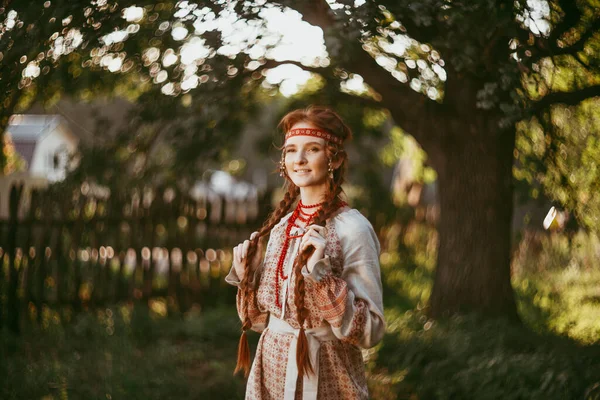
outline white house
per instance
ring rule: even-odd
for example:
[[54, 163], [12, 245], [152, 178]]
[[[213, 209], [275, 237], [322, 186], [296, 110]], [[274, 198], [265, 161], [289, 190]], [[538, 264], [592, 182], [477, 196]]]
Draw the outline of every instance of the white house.
[[10, 137], [14, 145], [15, 151], [27, 162], [27, 170], [0, 178], [0, 218], [8, 217], [10, 188], [14, 182], [21, 182], [25, 185], [24, 190], [27, 199], [31, 189], [47, 186], [47, 184], [65, 179], [71, 155], [77, 150], [78, 138], [70, 130], [62, 116], [57, 115], [16, 114], [11, 117], [5, 134]]
[[7, 131], [13, 142], [16, 150], [27, 163], [29, 176], [47, 179], [50, 183], [65, 179], [69, 156], [75, 152], [79, 139], [71, 132], [61, 115], [42, 115], [18, 114], [11, 117]]

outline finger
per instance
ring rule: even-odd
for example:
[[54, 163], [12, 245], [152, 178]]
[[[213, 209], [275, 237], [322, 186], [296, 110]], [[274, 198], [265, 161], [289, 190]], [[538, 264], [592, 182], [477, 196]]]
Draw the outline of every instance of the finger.
[[241, 265], [243, 262], [244, 255], [243, 252], [243, 246], [241, 243], [237, 246], [238, 257], [238, 261]]
[[[257, 242], [257, 254], [262, 254], [263, 242], [260, 237]], [[256, 231], [252, 233], [250, 237], [250, 240], [254, 240], [260, 232]]]
[[257, 249], [257, 253], [262, 253], [262, 250], [264, 246], [264, 241], [260, 239], [262, 239], [263, 238], [259, 238], [257, 245], [258, 246]]
[[302, 237], [300, 244], [300, 246], [302, 249], [309, 238], [310, 236], [309, 234], [305, 233]]
[[318, 225], [310, 225], [307, 231], [315, 232], [322, 236], [325, 236], [327, 231], [326, 227]]
[[324, 238], [324, 236], [322, 232], [313, 230], [311, 233], [311, 236], [315, 237]]
[[237, 264], [241, 264], [242, 263], [242, 259], [240, 256], [240, 245], [238, 245], [233, 248], [233, 258]]
[[309, 231], [305, 237], [309, 238], [314, 238], [324, 240], [324, 236], [319, 233], [320, 232], [314, 231]]
[[325, 241], [321, 238], [312, 237], [308, 237], [301, 246], [301, 250], [304, 250], [310, 246], [317, 248], [325, 247]]
[[245, 240], [243, 243], [242, 252], [242, 259], [245, 259], [247, 255], [250, 243], [250, 241], [249, 240]]
[[301, 243], [301, 249], [299, 250], [304, 251], [311, 245], [312, 245], [310, 241], [310, 239], [306, 240], [302, 245]]
[[320, 234], [319, 233], [317, 230], [311, 227], [312, 228], [308, 228], [304, 233], [304, 237], [308, 237], [316, 235]]

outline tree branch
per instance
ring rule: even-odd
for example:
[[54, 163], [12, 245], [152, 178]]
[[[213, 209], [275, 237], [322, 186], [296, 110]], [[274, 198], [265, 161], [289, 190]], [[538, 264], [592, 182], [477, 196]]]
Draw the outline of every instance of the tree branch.
[[576, 26], [576, 25], [580, 20], [582, 16], [582, 13], [575, 1], [571, 0], [558, 0], [559, 5], [564, 13], [562, 20], [557, 24], [551, 32], [549, 38], [550, 43], [554, 43], [566, 32], [570, 29]]
[[574, 52], [578, 52], [584, 50], [585, 43], [597, 33], [600, 31], [600, 18], [598, 18], [590, 25], [586, 31], [582, 33], [577, 41], [570, 45], [563, 48], [559, 48], [561, 51], [573, 53]]
[[286, 64], [298, 66], [300, 68], [306, 71], [319, 74], [324, 74], [322, 73], [332, 70], [328, 67], [321, 67], [307, 66], [298, 61], [292, 60], [288, 60], [278, 61], [270, 59], [267, 59], [266, 62], [256, 69], [255, 71], [259, 71], [268, 69], [272, 69], [282, 65], [286, 65]]
[[[387, 71], [380, 67], [372, 57], [362, 47], [362, 43], [358, 40], [350, 45], [352, 50], [352, 62], [342, 66], [347, 70], [361, 75], [365, 82], [381, 95], [383, 100], [382, 106], [387, 108], [396, 122], [419, 141], [426, 140], [425, 135], [429, 135], [435, 131], [432, 121], [436, 118], [430, 115], [432, 110], [441, 106], [423, 95], [412, 90], [409, 86], [398, 81]], [[338, 43], [331, 43], [337, 39], [327, 33], [334, 28], [337, 21], [326, 0], [312, 0], [310, 1], [299, 1], [288, 5], [303, 15], [303, 19], [313, 25], [320, 27], [323, 31], [328, 48]]]
[[[255, 71], [258, 71], [275, 68], [279, 66], [288, 64], [295, 65], [307, 71], [321, 75], [325, 80], [333, 79], [339, 82], [342, 80], [335, 74], [333, 67], [308, 67], [302, 64], [301, 62], [289, 60], [279, 61], [269, 59]], [[385, 108], [385, 105], [381, 102], [369, 97], [352, 94], [340, 91], [339, 96], [346, 101], [359, 102], [365, 107], [378, 108]]]
[[535, 55], [529, 60], [532, 62], [536, 62], [545, 57], [550, 57], [562, 55], [574, 55], [579, 52], [583, 51], [586, 43], [590, 39], [597, 33], [600, 31], [600, 18], [598, 18], [580, 35], [579, 39], [572, 44], [564, 47], [558, 47], [555, 40], [538, 38], [536, 41]]
[[587, 98], [600, 97], [600, 85], [594, 85], [571, 92], [554, 92], [547, 95], [541, 99], [533, 103], [529, 111], [536, 114], [554, 104], [576, 105]]

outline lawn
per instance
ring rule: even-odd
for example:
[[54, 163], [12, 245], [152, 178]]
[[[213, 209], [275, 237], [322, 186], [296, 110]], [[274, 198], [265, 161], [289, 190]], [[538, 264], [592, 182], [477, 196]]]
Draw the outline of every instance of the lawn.
[[[560, 262], [541, 268], [515, 268], [513, 281], [523, 325], [516, 326], [502, 320], [486, 320], [470, 315], [458, 316], [442, 322], [428, 320], [424, 309], [431, 285], [434, 255], [425, 250], [432, 244], [418, 241], [401, 251], [382, 254], [388, 332], [381, 344], [365, 352], [371, 396], [374, 400], [393, 399], [516, 399], [539, 400], [600, 399], [600, 269], [593, 259], [581, 257], [574, 251]], [[4, 333], [0, 338], [0, 399], [103, 399], [242, 399], [244, 391], [243, 378], [232, 376], [240, 325], [233, 306], [201, 310], [196, 307], [184, 315], [165, 317], [161, 310], [164, 306], [159, 300], [149, 309], [140, 305], [126, 304], [73, 316], [66, 311], [44, 310], [42, 327], [31, 325], [18, 340]], [[255, 347], [259, 335], [250, 334], [251, 348]], [[522, 257], [522, 262], [531, 262], [530, 258]]]

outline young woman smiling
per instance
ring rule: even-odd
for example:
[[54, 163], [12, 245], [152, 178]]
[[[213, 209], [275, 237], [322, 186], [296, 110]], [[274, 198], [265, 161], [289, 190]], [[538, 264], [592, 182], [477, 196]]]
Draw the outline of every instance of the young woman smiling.
[[[233, 266], [225, 281], [238, 287], [237, 306], [242, 325], [236, 372], [242, 370], [248, 378], [246, 399], [258, 400], [269, 399], [369, 399], [361, 349], [372, 347], [381, 340], [385, 329], [379, 261], [379, 242], [369, 221], [356, 210], [349, 207], [341, 198], [347, 160], [344, 143], [351, 139], [351, 131], [337, 114], [328, 108], [312, 106], [306, 109], [295, 110], [284, 116], [279, 125], [285, 136], [280, 169], [287, 190], [279, 205], [259, 231], [233, 249]], [[246, 335], [248, 328], [262, 333], [252, 367]], [[269, 241], [263, 258], [262, 238], [268, 235]]]

